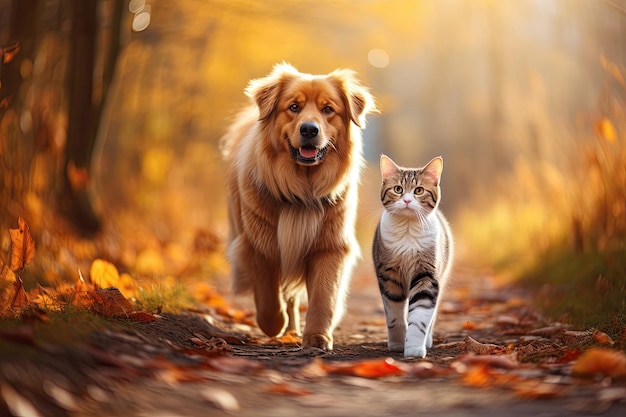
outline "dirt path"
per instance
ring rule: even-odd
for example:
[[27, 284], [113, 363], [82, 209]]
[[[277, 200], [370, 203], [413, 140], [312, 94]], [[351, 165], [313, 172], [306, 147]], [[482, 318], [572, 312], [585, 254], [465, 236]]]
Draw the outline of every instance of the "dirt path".
[[490, 278], [464, 271], [449, 288], [435, 332], [435, 345], [425, 360], [407, 359], [386, 350], [384, 318], [377, 290], [364, 273], [355, 278], [346, 316], [336, 334], [336, 349], [332, 352], [304, 352], [295, 344], [266, 340], [254, 327], [238, 322], [226, 322], [210, 311], [169, 315], [150, 323], [137, 323], [123, 332], [97, 332], [83, 344], [71, 346], [32, 345], [26, 338], [23, 349], [16, 337], [10, 337], [14, 354], [0, 357], [0, 415], [33, 416], [204, 416], [208, 415], [269, 416], [413, 416], [417, 415], [466, 416], [558, 416], [600, 414], [612, 416], [626, 416], [626, 383], [607, 378], [581, 379], [571, 376], [572, 362], [567, 356], [598, 341], [592, 332], [573, 332], [541, 319], [522, 296], [509, 288], [497, 289]]

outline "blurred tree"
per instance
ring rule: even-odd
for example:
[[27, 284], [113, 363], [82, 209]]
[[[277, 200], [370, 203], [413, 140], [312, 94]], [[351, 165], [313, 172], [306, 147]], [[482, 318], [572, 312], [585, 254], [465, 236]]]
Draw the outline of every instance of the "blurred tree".
[[3, 229], [26, 210], [34, 218], [43, 217], [44, 211], [61, 214], [80, 234], [93, 234], [100, 229], [100, 221], [93, 209], [88, 195], [89, 185], [89, 165], [101, 113], [111, 81], [120, 47], [120, 32], [124, 0], [14, 0], [0, 2], [0, 14], [10, 14], [10, 29], [0, 31], [0, 42], [16, 41], [21, 48], [18, 56], [7, 68], [3, 68], [1, 90], [4, 105], [0, 109], [0, 144], [3, 181], [0, 181], [0, 196], [6, 205], [0, 214], [0, 225]]

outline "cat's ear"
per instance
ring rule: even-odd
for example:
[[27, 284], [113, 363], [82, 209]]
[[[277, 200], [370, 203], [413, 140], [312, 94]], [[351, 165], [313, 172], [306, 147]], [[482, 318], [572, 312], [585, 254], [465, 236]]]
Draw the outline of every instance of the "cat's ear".
[[440, 157], [435, 157], [424, 167], [422, 172], [427, 176], [433, 181], [435, 186], [439, 185], [441, 175], [443, 167], [443, 159]]
[[392, 159], [383, 154], [380, 158], [380, 165], [381, 175], [384, 180], [389, 177], [396, 174], [399, 170], [399, 168]]

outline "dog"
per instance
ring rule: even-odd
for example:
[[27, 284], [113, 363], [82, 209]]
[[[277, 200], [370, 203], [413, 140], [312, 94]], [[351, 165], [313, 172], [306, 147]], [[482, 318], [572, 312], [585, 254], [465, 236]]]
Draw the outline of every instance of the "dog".
[[250, 81], [245, 91], [252, 103], [237, 115], [222, 139], [222, 151], [227, 167], [229, 235], [226, 254], [231, 266], [233, 290], [237, 293], [252, 292], [256, 308], [256, 321], [261, 330], [270, 337], [280, 336], [286, 332], [300, 333], [299, 305], [301, 296], [306, 289], [308, 305], [301, 347], [333, 350], [333, 331], [342, 316], [350, 277], [360, 251], [355, 235], [358, 183], [363, 162], [361, 128], [365, 127], [365, 115], [376, 111], [374, 99], [367, 88], [360, 84], [353, 71], [345, 69], [336, 70], [326, 75], [303, 74], [287, 63], [276, 64], [268, 76]]

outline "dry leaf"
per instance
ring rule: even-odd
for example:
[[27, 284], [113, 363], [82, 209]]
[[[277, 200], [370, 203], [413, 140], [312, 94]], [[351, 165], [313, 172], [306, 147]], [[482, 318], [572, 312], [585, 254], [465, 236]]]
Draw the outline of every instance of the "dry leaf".
[[273, 338], [265, 344], [270, 345], [291, 345], [296, 344], [298, 345], [302, 343], [302, 339], [297, 333], [293, 332], [288, 332], [281, 337], [277, 338]]
[[35, 254], [35, 243], [30, 233], [28, 225], [22, 217], [18, 217], [18, 229], [9, 229], [11, 241], [11, 254], [10, 269], [15, 272], [20, 271], [32, 260]]
[[14, 296], [11, 303], [11, 308], [16, 309], [20, 309], [25, 307], [29, 305], [29, 300], [27, 295], [23, 287], [22, 279], [18, 277], [14, 283]]
[[280, 383], [276, 384], [273, 384], [266, 390], [271, 393], [280, 394], [290, 396], [297, 396], [295, 397], [310, 395], [314, 393], [309, 390], [299, 387], [294, 384], [284, 383]]
[[624, 352], [605, 348], [591, 348], [580, 356], [575, 363], [572, 370], [573, 375], [589, 376], [600, 375], [614, 377], [626, 377], [626, 355]]
[[475, 353], [479, 355], [486, 355], [496, 353], [502, 353], [507, 349], [502, 346], [491, 344], [487, 344], [481, 343], [477, 341], [469, 336], [466, 336], [461, 347], [463, 349], [469, 352]]
[[514, 369], [520, 366], [515, 354], [501, 355], [479, 355], [467, 354], [457, 358], [455, 362], [455, 367], [459, 370], [458, 363], [467, 366], [473, 366], [478, 365], [506, 369]]
[[396, 375], [404, 375], [407, 371], [391, 358], [384, 359], [373, 359], [350, 362], [334, 363], [320, 363], [323, 370], [330, 374], [350, 375], [368, 378], [377, 378]]
[[133, 310], [131, 303], [125, 298], [117, 288], [108, 288], [92, 291], [81, 292], [76, 293], [71, 302], [80, 307], [84, 307], [97, 314], [106, 317], [118, 317], [129, 318]]
[[488, 386], [492, 384], [491, 369], [487, 366], [475, 366], [468, 369], [464, 374], [461, 380], [464, 384], [475, 387], [484, 387]]
[[564, 388], [559, 385], [536, 381], [524, 381], [513, 386], [516, 395], [524, 399], [545, 399], [559, 397], [562, 393]]
[[597, 343], [613, 345], [615, 342], [606, 333], [599, 331], [595, 331], [593, 334], [593, 338]]

